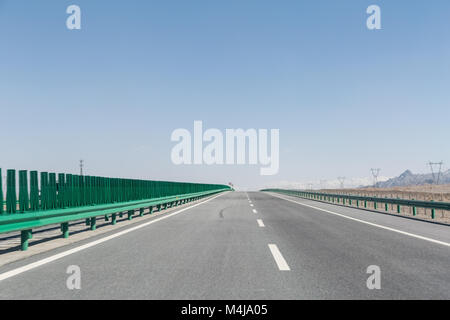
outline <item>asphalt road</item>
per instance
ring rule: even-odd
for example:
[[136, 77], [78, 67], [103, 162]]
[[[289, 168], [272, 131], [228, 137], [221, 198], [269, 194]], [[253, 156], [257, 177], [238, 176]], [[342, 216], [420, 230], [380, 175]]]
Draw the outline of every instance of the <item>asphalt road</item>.
[[[0, 267], [0, 299], [450, 299], [450, 227], [419, 221], [290, 197], [261, 193], [229, 192], [187, 210], [160, 220], [156, 218], [149, 224], [118, 236], [116, 231]], [[66, 283], [68, 277], [67, 268], [72, 265], [79, 266], [81, 271], [81, 290], [68, 290]], [[366, 284], [368, 277], [367, 268], [373, 264], [380, 268], [381, 289], [369, 290]], [[55, 260], [56, 254], [62, 254], [60, 258]], [[82, 244], [88, 246], [80, 251]]]

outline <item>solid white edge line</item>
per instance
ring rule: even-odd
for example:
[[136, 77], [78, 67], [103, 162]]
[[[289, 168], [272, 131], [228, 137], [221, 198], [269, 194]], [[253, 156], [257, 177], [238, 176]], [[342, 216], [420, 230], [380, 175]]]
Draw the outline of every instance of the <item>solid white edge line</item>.
[[270, 194], [271, 196], [279, 198], [288, 201], [308, 207], [321, 211], [338, 216], [345, 218], [362, 223], [376, 227], [394, 232], [412, 237], [423, 240], [442, 245], [450, 247], [450, 243], [445, 242], [422, 236], [407, 232], [403, 231], [393, 228], [381, 225], [363, 220], [351, 217], [331, 211], [317, 207], [298, 202], [293, 200], [278, 196], [279, 195]]
[[57, 260], [67, 256], [81, 251], [94, 246], [105, 242], [136, 230], [140, 229], [157, 222], [179, 214], [185, 211], [215, 199], [216, 198], [227, 193], [225, 192], [214, 197], [193, 205], [180, 210], [150, 221], [127, 229], [108, 236], [60, 253], [43, 259], [18, 268], [8, 271], [4, 273], [0, 274], [0, 281], [4, 280], [25, 272], [46, 264]]
[[257, 224], [258, 222], [259, 227], [265, 227], [264, 223], [263, 223], [262, 219], [257, 219]]
[[286, 261], [283, 257], [277, 246], [274, 244], [268, 244], [269, 248], [278, 267], [280, 271], [290, 271], [290, 267], [288, 265]]

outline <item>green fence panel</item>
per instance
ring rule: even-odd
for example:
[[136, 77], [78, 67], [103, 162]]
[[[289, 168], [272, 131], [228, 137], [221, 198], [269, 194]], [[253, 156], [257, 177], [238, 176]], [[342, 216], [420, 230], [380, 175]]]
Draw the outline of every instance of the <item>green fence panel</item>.
[[29, 210], [29, 203], [28, 184], [27, 170], [22, 170], [20, 171], [19, 172], [19, 207], [21, 212], [24, 212]]
[[41, 172], [40, 179], [40, 195], [41, 209], [44, 210], [50, 209], [49, 202], [49, 189], [48, 176], [48, 172]]
[[30, 174], [30, 211], [36, 211], [40, 209], [39, 193], [38, 178], [38, 172], [36, 171], [31, 171]]
[[57, 207], [60, 208], [64, 208], [66, 207], [65, 198], [65, 191], [66, 193], [65, 187], [66, 189], [65, 182], [65, 174], [61, 173], [58, 174], [57, 193]]
[[[100, 205], [168, 197], [176, 197], [162, 204], [164, 208], [180, 204], [179, 195], [218, 190], [231, 190], [230, 186], [214, 184], [206, 184], [130, 179], [125, 179], [78, 175], [59, 173], [30, 171], [24, 170], [19, 170], [19, 179], [18, 190], [16, 190], [16, 170], [10, 168], [7, 172], [7, 189], [3, 191], [2, 180], [0, 168], [0, 213], [13, 214], [20, 210], [21, 213]], [[6, 202], [2, 201], [4, 193], [6, 194]], [[191, 198], [187, 198], [183, 201], [187, 201]], [[61, 230], [65, 228], [62, 224]], [[19, 198], [17, 202], [17, 193]]]
[[49, 209], [56, 209], [57, 207], [57, 199], [56, 180], [56, 174], [54, 173], [49, 173], [48, 192], [48, 201]]
[[16, 177], [15, 170], [11, 169], [7, 170], [7, 188], [6, 193], [7, 191], [6, 200], [6, 210], [8, 214], [16, 213], [17, 209], [16, 185]]

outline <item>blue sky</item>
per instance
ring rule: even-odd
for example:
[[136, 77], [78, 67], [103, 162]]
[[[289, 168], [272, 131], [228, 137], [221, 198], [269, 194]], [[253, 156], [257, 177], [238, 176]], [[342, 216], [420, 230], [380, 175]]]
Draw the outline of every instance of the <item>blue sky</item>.
[[[394, 176], [409, 168], [416, 172], [427, 172], [426, 162], [430, 160], [450, 163], [449, 130], [450, 108], [450, 1], [426, 1], [268, 1], [264, 0], [182, 1], [0, 1], [0, 114], [1, 168], [32, 169], [76, 173], [79, 158], [86, 160], [86, 174], [153, 179], [178, 180], [234, 183], [244, 187], [258, 187], [282, 181], [306, 182], [311, 180], [369, 176], [371, 167], [381, 167], [383, 176]], [[202, 120], [206, 128], [276, 128], [280, 129], [280, 168], [278, 176], [259, 176], [259, 166], [175, 166], [170, 159], [172, 130], [179, 128], [192, 129], [194, 120]], [[382, 15], [382, 30], [369, 31], [366, 27], [366, 8], [372, 4], [380, 5]], [[82, 9], [82, 29], [70, 31], [66, 27], [66, 8], [73, 3]]]

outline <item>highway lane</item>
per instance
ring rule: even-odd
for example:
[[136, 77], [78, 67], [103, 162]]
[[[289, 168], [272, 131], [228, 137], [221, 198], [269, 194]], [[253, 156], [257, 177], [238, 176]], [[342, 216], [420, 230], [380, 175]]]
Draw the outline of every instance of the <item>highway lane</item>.
[[[292, 202], [265, 194], [257, 193], [250, 196], [256, 204], [269, 232], [273, 235], [273, 241], [278, 243], [294, 271], [315, 279], [314, 293], [323, 293], [323, 297], [332, 298], [441, 299], [450, 297], [450, 248], [445, 246], [376, 227], [321, 211]], [[415, 235], [432, 237], [443, 242], [449, 242], [450, 231], [449, 227], [361, 210], [342, 207], [292, 197], [280, 196], [286, 199], [327, 210], [401, 231], [415, 232]], [[378, 265], [381, 270], [381, 290], [367, 290], [366, 281], [369, 275], [365, 273], [369, 265]]]
[[[341, 217], [295, 203], [300, 202], [380, 224], [448, 242], [449, 227], [384, 215], [360, 210], [350, 209], [289, 197], [290, 201], [265, 193], [229, 192], [195, 207], [138, 229], [1, 281], [0, 282], [0, 299], [273, 299], [361, 299], [450, 298], [450, 252], [449, 247]], [[85, 241], [26, 259], [0, 268], [0, 277], [7, 272], [79, 246], [106, 237], [102, 235]], [[369, 290], [365, 284], [369, 275], [365, 271], [372, 264], [381, 268], [381, 290]], [[81, 268], [81, 290], [68, 290], [66, 270], [71, 264]]]

